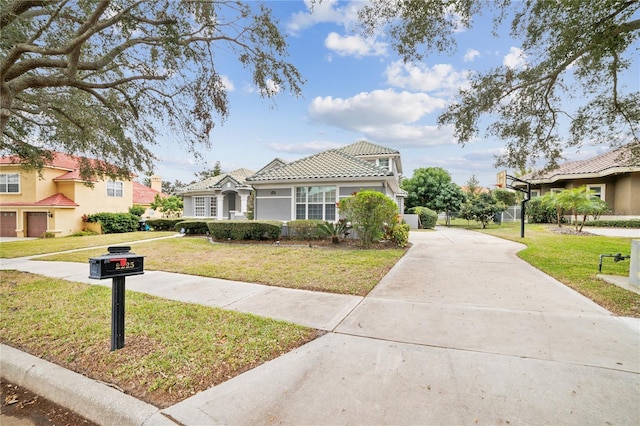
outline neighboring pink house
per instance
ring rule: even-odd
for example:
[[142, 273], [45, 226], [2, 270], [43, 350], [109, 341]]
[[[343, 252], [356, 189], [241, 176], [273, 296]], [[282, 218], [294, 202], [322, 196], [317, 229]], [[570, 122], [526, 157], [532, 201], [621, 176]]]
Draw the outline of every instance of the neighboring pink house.
[[162, 182], [161, 178], [158, 176], [153, 176], [150, 178], [151, 182], [151, 188], [135, 181], [133, 183], [133, 204], [142, 206], [146, 208], [146, 210], [142, 217], [146, 219], [153, 218], [162, 218], [162, 213], [151, 208], [151, 205], [155, 199], [156, 195], [158, 195], [162, 198], [166, 198], [170, 196], [161, 192]]

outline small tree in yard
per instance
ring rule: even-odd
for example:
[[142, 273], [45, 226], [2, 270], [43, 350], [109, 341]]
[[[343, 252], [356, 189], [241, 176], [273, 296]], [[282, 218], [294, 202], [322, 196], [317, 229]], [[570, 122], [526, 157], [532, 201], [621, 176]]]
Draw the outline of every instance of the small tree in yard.
[[558, 227], [561, 227], [563, 213], [564, 211], [564, 207], [559, 198], [559, 193], [555, 192], [551, 192], [544, 195], [541, 199], [542, 205], [547, 208], [554, 209], [556, 212], [556, 218]]
[[389, 198], [383, 194], [376, 191], [366, 190], [361, 191], [350, 197], [340, 200], [339, 207], [341, 212], [357, 231], [363, 246], [368, 247], [375, 241], [383, 237], [385, 224], [395, 224], [397, 220], [398, 206]]
[[[585, 186], [581, 186], [581, 187], [565, 190], [558, 194], [558, 201], [565, 209], [570, 211], [574, 218], [574, 222], [576, 231], [581, 232], [588, 216], [592, 214], [600, 214], [608, 208], [607, 204], [599, 198], [594, 196], [594, 192], [590, 190]], [[578, 222], [578, 216], [582, 214], [582, 221]]]
[[489, 222], [493, 220], [494, 216], [498, 213], [504, 211], [505, 205], [494, 198], [492, 194], [488, 193], [484, 193], [470, 199], [461, 207], [460, 216], [465, 219], [479, 221], [484, 229]]
[[163, 213], [163, 217], [177, 217], [184, 207], [182, 199], [177, 196], [161, 197], [157, 193], [154, 200], [151, 204], [151, 209], [158, 210]]

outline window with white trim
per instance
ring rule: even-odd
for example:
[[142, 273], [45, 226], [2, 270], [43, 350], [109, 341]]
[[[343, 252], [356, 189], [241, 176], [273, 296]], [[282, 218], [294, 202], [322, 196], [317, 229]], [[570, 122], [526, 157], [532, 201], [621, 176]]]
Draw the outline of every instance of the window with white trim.
[[205, 217], [206, 215], [206, 210], [205, 197], [200, 196], [196, 196], [195, 198], [194, 196], [194, 216], [199, 217]]
[[107, 196], [112, 197], [123, 197], [123, 182], [121, 181], [107, 181]]
[[377, 165], [381, 168], [388, 170], [390, 170], [390, 163], [389, 158], [379, 158], [381, 159], [377, 159]]
[[532, 189], [531, 191], [530, 189], [531, 197], [532, 198], [540, 197], [540, 190], [536, 189]]
[[296, 187], [296, 219], [316, 219], [328, 221], [334, 221], [336, 218], [336, 186], [315, 186], [310, 187]]
[[210, 216], [213, 217], [217, 217], [217, 197], [213, 196], [214, 197], [210, 197]]
[[0, 193], [20, 193], [20, 175], [17, 173], [2, 173], [0, 176]]
[[597, 197], [604, 201], [605, 201], [605, 191], [606, 185], [604, 184], [595, 184], [593, 185], [586, 185], [587, 189], [592, 192], [592, 196]]

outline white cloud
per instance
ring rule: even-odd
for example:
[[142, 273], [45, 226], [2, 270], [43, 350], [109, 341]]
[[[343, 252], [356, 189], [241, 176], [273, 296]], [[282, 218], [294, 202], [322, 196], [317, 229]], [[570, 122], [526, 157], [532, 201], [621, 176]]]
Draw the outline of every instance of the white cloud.
[[454, 70], [453, 66], [446, 64], [437, 64], [432, 67], [422, 64], [406, 64], [401, 61], [397, 61], [390, 64], [385, 71], [388, 84], [401, 88], [415, 90], [430, 92], [450, 92], [465, 87], [468, 83], [467, 77], [469, 73], [465, 71], [459, 72]]
[[463, 58], [464, 62], [471, 62], [475, 60], [475, 58], [479, 57], [480, 56], [480, 52], [474, 49], [467, 49], [467, 50]]
[[326, 38], [324, 43], [326, 47], [341, 56], [353, 56], [357, 57], [370, 56], [380, 56], [385, 54], [387, 49], [387, 44], [382, 42], [378, 42], [372, 39], [364, 39], [358, 36], [342, 36], [332, 31]]
[[503, 65], [509, 68], [514, 69], [520, 69], [526, 67], [527, 61], [526, 63], [527, 57], [523, 50], [519, 48], [515, 47], [511, 47], [509, 53], [503, 59]]
[[232, 81], [229, 77], [225, 75], [221, 75], [220, 78], [225, 89], [230, 92], [235, 90], [235, 87]]
[[358, 20], [357, 13], [358, 9], [365, 5], [360, 1], [356, 1], [350, 2], [345, 5], [337, 0], [324, 0], [320, 2], [317, 1], [313, 3], [309, 0], [305, 0], [307, 11], [292, 14], [291, 19], [287, 24], [287, 28], [290, 33], [296, 34], [319, 23], [336, 23], [348, 28]]
[[304, 155], [341, 147], [344, 145], [335, 142], [319, 141], [308, 141], [310, 142], [286, 144], [278, 143], [271, 143], [267, 146], [272, 150], [278, 152], [290, 154], [300, 154]]

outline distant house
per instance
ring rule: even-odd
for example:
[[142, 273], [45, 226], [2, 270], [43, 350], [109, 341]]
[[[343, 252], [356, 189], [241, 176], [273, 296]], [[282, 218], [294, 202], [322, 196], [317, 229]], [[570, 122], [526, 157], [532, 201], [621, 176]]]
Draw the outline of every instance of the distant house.
[[162, 198], [167, 198], [169, 195], [162, 193], [162, 181], [161, 177], [153, 175], [150, 179], [150, 188], [140, 183], [133, 181], [133, 205], [139, 205], [145, 208], [146, 210], [142, 217], [145, 219], [162, 218], [162, 212], [152, 209], [151, 204], [154, 202], [156, 195]]
[[338, 219], [337, 203], [342, 199], [362, 190], [375, 190], [387, 195], [398, 205], [398, 212], [402, 214], [407, 193], [399, 187], [402, 170], [400, 153], [395, 150], [364, 141], [360, 141], [342, 148], [324, 151], [289, 163], [276, 158], [256, 173], [246, 178], [246, 182], [255, 189], [254, 218], [260, 220], [274, 220], [287, 221], [299, 219], [318, 219], [328, 221], [334, 221]]
[[535, 172], [522, 176], [521, 179], [530, 182], [532, 197], [541, 196], [550, 192], [559, 192], [563, 190], [584, 186], [591, 190], [597, 196], [606, 201], [612, 209], [612, 214], [616, 216], [625, 216], [631, 218], [640, 218], [640, 162], [631, 155], [632, 145], [627, 145], [586, 160], [566, 162], [554, 170], [543, 172]]
[[253, 188], [246, 182], [246, 178], [255, 172], [242, 168], [229, 173], [224, 173], [186, 186], [178, 190], [178, 194], [183, 196], [184, 205], [183, 214], [185, 218], [215, 219], [219, 220], [228, 219], [240, 219], [245, 218], [248, 210], [248, 200]]
[[24, 171], [15, 157], [0, 157], [0, 235], [6, 237], [40, 237], [46, 232], [58, 236], [65, 236], [84, 229], [83, 215], [101, 212], [126, 212], [133, 205], [134, 183], [130, 180], [96, 180], [92, 182], [93, 187], [87, 186], [80, 176], [78, 164], [79, 158], [56, 151], [52, 161], [43, 168], [40, 176], [36, 170]]

